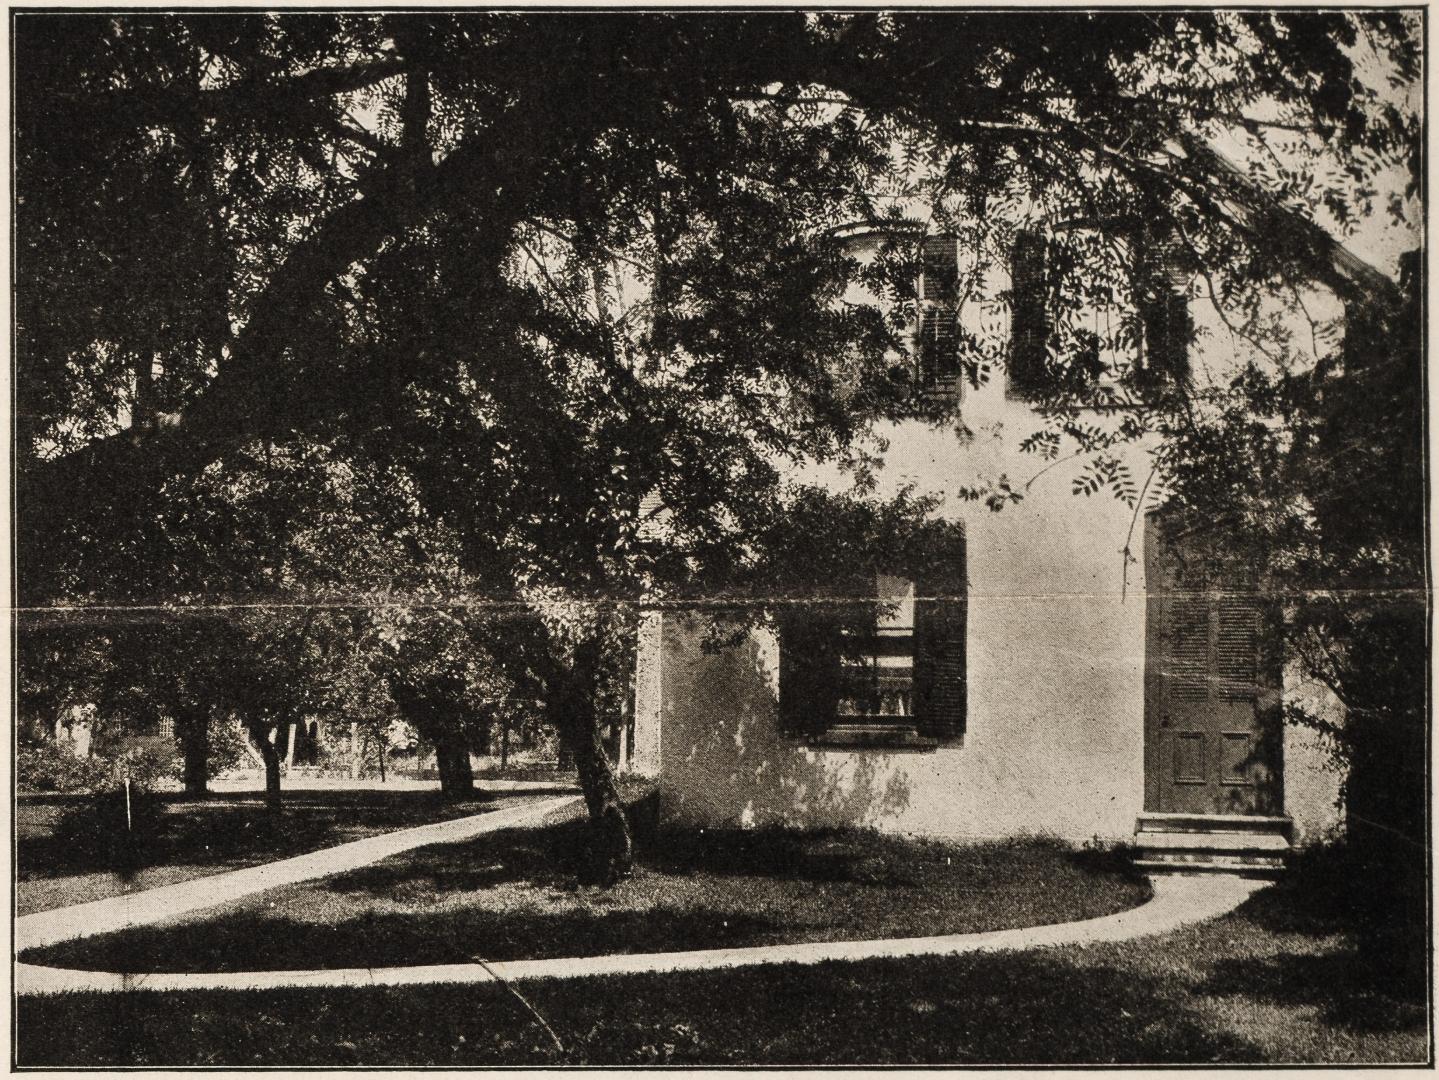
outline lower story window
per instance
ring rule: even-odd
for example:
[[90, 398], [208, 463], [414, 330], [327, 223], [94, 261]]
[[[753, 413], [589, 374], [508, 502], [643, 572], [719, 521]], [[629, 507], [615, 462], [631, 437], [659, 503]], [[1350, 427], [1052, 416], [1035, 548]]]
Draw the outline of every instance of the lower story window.
[[876, 577], [876, 601], [859, 627], [845, 627], [841, 632], [838, 698], [832, 728], [914, 729], [914, 622], [916, 589], [914, 580], [879, 573]]
[[962, 737], [965, 723], [965, 597], [962, 549], [956, 561], [923, 575], [878, 573], [859, 580], [841, 597], [817, 597], [813, 604], [798, 604], [782, 618], [780, 628], [780, 712], [788, 733], [822, 743], [933, 745]]

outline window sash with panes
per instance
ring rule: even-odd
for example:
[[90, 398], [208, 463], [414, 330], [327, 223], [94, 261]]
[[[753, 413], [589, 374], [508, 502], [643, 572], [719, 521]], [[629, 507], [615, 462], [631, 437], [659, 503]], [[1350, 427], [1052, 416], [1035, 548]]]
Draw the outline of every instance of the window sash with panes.
[[835, 727], [863, 727], [885, 725], [914, 730], [914, 654], [915, 582], [891, 575], [876, 575], [876, 594], [879, 599], [872, 609], [873, 625], [844, 628], [840, 656], [840, 687], [836, 706]]
[[820, 742], [856, 744], [932, 746], [961, 739], [965, 729], [966, 691], [965, 639], [967, 604], [963, 542], [941, 564], [919, 574], [864, 573], [842, 588], [830, 588], [809, 603], [791, 605], [779, 616], [780, 676], [779, 699], [781, 724], [786, 733]]

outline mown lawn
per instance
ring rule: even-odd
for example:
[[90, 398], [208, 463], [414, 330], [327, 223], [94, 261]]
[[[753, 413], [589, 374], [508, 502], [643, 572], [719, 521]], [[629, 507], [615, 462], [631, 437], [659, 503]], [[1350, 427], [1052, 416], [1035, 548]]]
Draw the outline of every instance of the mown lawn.
[[194, 801], [178, 795], [156, 795], [133, 807], [134, 830], [126, 832], [123, 802], [114, 798], [74, 795], [28, 796], [15, 801], [16, 906], [20, 915], [154, 887], [314, 851], [364, 837], [496, 809], [527, 797], [522, 792], [457, 802], [444, 801], [438, 791], [300, 790], [285, 793], [283, 812], [277, 817], [265, 811], [261, 794], [224, 794]]
[[496, 986], [383, 990], [97, 995], [18, 1000], [16, 1061], [20, 1066], [343, 1065], [401, 1066], [574, 1065], [1013, 1064], [1416, 1063], [1429, 1057], [1427, 1014], [1422, 988], [1403, 989], [1364, 963], [1346, 932], [1292, 888], [1263, 890], [1230, 916], [1158, 937], [1123, 944], [1012, 954], [524, 984], [519, 988], [560, 1037], [562, 1051], [511, 994]]
[[608, 954], [972, 932], [1090, 918], [1134, 906], [1149, 897], [1149, 884], [1115, 853], [1077, 852], [1044, 839], [969, 846], [917, 841], [857, 831], [808, 833], [782, 831], [669, 833], [642, 847], [635, 874], [609, 891], [574, 885], [586, 843], [585, 822], [577, 818], [543, 829], [510, 830], [465, 843], [419, 849], [341, 876], [268, 892], [229, 906], [172, 922], [28, 952], [24, 960], [60, 966], [132, 972], [371, 967]]

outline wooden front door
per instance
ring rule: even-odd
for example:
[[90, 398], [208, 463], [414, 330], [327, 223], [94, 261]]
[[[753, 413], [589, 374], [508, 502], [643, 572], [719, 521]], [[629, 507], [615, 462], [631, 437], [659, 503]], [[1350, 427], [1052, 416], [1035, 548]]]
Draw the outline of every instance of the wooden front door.
[[1145, 807], [1146, 811], [1198, 814], [1270, 815], [1282, 813], [1280, 772], [1282, 739], [1279, 711], [1279, 681], [1271, 611], [1255, 591], [1251, 575], [1200, 563], [1180, 544], [1166, 545], [1153, 517], [1147, 522], [1146, 551], [1147, 607], [1145, 725]]

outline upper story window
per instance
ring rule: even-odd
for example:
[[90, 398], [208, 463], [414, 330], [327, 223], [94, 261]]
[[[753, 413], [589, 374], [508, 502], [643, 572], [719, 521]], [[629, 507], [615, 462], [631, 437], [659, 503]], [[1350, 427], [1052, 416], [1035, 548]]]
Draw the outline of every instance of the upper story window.
[[[890, 354], [892, 379], [907, 382], [916, 391], [929, 395], [951, 396], [960, 393], [964, 370], [962, 358], [965, 333], [958, 318], [959, 238], [951, 233], [924, 234], [925, 224], [911, 220], [849, 226], [834, 233], [852, 255], [865, 262], [893, 253], [886, 250], [892, 245], [905, 251], [906, 257], [916, 242], [920, 244], [920, 264], [913, 284], [917, 301], [915, 319], [908, 332], [909, 348]], [[864, 286], [858, 286], [852, 300], [872, 304], [876, 297]]]
[[[1096, 333], [1080, 329], [1063, 330], [1060, 321], [1064, 250], [1061, 243], [1036, 229], [1018, 232], [1011, 255], [1011, 334], [1008, 382], [1010, 392], [1027, 397], [1044, 397], [1092, 384], [1103, 377], [1102, 342]], [[1189, 347], [1193, 331], [1181, 251], [1176, 240], [1157, 237], [1152, 230], [1140, 230], [1137, 237], [1130, 231], [1129, 241], [1136, 246], [1137, 352], [1133, 369], [1134, 383], [1141, 388], [1183, 383], [1189, 376]]]

